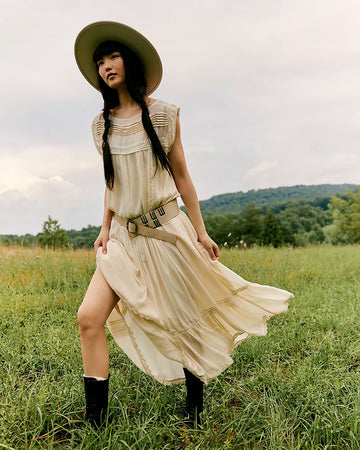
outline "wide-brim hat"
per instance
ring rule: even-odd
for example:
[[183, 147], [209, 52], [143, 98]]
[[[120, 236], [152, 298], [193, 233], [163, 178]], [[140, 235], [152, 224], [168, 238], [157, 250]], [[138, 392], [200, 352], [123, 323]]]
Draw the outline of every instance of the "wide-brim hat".
[[109, 41], [116, 41], [130, 48], [140, 59], [144, 67], [145, 77], [147, 84], [147, 95], [153, 92], [159, 86], [162, 76], [162, 64], [159, 55], [154, 47], [144, 36], [134, 29], [126, 25], [120, 23], [109, 21], [101, 21], [90, 24], [80, 31], [76, 39], [74, 50], [76, 62], [81, 72], [87, 81], [99, 91], [98, 76], [98, 72], [95, 64], [93, 60], [93, 55], [96, 49], [102, 42]]

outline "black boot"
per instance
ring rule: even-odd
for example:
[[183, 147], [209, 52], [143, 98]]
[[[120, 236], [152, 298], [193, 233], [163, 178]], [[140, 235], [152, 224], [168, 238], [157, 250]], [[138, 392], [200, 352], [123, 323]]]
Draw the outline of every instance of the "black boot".
[[185, 415], [186, 413], [186, 425], [190, 428], [194, 428], [201, 425], [200, 420], [200, 414], [203, 410], [203, 389], [204, 383], [198, 378], [190, 372], [184, 367], [184, 373], [185, 373], [187, 393], [186, 402]]
[[108, 406], [108, 392], [109, 378], [105, 380], [98, 380], [92, 377], [84, 377], [84, 382], [86, 402], [86, 418], [91, 424], [99, 427], [105, 419], [106, 417]]

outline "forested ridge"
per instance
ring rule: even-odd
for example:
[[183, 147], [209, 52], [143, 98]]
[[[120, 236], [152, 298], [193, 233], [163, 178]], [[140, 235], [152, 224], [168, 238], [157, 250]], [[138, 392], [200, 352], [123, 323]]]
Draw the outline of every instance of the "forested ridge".
[[[221, 246], [244, 249], [255, 245], [279, 247], [283, 245], [298, 246], [314, 245], [323, 243], [336, 244], [348, 244], [360, 242], [360, 188], [352, 184], [331, 185], [322, 185], [281, 187], [218, 195], [208, 200], [199, 202], [209, 235]], [[0, 242], [10, 245], [15, 244], [26, 246], [38, 246], [53, 248], [91, 248], [100, 231], [100, 227], [89, 225], [79, 230], [65, 230], [61, 228], [59, 221], [50, 217], [44, 221], [42, 231], [36, 235], [0, 235]]]
[[331, 196], [345, 192], [348, 189], [353, 191], [357, 186], [354, 184], [341, 184], [337, 185], [331, 184], [322, 184], [320, 185], [299, 185], [288, 187], [283, 187], [252, 190], [245, 192], [240, 191], [238, 192], [222, 194], [214, 196], [207, 200], [200, 201], [200, 207], [203, 215], [212, 214], [225, 214], [229, 212], [238, 212], [245, 209], [248, 202], [252, 202], [255, 206], [259, 207], [264, 205], [269, 206], [279, 203], [285, 204], [287, 202], [299, 200], [313, 200], [318, 197], [329, 199]]

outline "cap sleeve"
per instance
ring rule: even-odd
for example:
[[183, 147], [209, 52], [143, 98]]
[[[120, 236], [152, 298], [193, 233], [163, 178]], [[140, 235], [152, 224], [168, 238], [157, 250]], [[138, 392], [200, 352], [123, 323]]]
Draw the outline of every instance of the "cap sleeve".
[[169, 119], [168, 140], [168, 151], [170, 152], [174, 143], [175, 139], [176, 131], [176, 126], [177, 118], [180, 112], [180, 108], [175, 105], [170, 104], [169, 107]]
[[97, 150], [100, 155], [102, 156], [103, 152], [102, 151], [102, 137], [104, 130], [104, 122], [102, 118], [102, 114], [101, 114], [97, 116], [93, 119], [92, 126], [91, 125], [93, 139]]

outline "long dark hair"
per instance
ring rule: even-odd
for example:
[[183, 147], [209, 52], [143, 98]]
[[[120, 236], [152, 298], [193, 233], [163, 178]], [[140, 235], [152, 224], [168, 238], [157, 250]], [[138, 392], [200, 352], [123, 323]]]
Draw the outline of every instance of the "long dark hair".
[[[132, 99], [141, 106], [142, 112], [142, 124], [150, 140], [156, 159], [156, 171], [160, 162], [162, 169], [167, 170], [171, 175], [172, 171], [167, 156], [164, 150], [153, 126], [145, 100], [146, 91], [147, 87], [144, 72], [144, 68], [139, 58], [129, 48], [118, 42], [114, 41], [105, 41], [97, 47], [93, 56], [93, 60], [95, 64], [104, 56], [115, 52], [119, 52], [124, 62], [125, 74], [125, 79], [128, 91]], [[108, 142], [108, 138], [111, 127], [110, 110], [119, 105], [119, 99], [117, 91], [109, 87], [99, 75], [98, 77], [100, 90], [102, 94], [104, 102], [103, 114], [104, 120], [104, 128], [102, 148], [103, 152], [104, 175], [108, 188], [112, 190], [114, 183], [114, 169]]]

